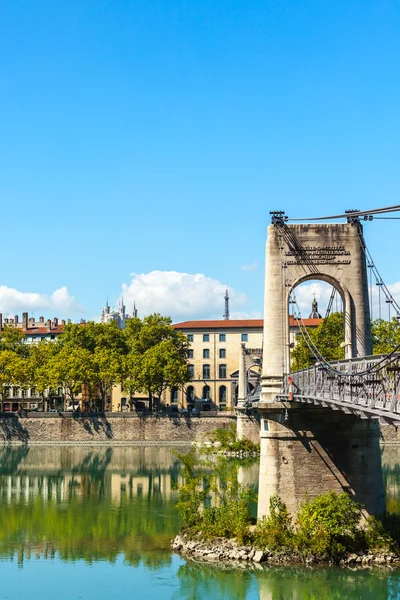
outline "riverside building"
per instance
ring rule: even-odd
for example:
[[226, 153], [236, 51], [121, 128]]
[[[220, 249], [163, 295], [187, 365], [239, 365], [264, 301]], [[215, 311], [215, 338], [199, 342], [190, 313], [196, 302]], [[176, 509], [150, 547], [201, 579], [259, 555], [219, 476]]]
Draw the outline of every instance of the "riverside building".
[[[201, 410], [222, 410], [234, 407], [237, 399], [238, 385], [238, 371], [240, 352], [244, 343], [250, 366], [247, 373], [249, 391], [258, 386], [260, 381], [263, 339], [263, 319], [257, 319], [237, 320], [225, 318], [221, 320], [187, 321], [172, 325], [186, 335], [190, 345], [188, 361], [192, 380], [182, 389], [172, 388], [163, 400], [171, 405], [177, 405], [183, 408], [197, 408]], [[291, 314], [289, 318], [290, 341], [295, 346], [300, 330], [297, 322]], [[307, 328], [314, 329], [321, 323], [321, 316], [313, 310], [309, 318], [302, 321]]]

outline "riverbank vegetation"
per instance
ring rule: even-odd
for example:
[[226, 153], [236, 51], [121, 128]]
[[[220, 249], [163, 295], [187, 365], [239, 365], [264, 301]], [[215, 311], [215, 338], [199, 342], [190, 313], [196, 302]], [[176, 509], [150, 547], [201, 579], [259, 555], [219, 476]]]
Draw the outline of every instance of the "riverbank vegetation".
[[218, 444], [219, 451], [228, 453], [243, 454], [248, 455], [259, 454], [260, 449], [260, 445], [253, 442], [245, 438], [239, 439], [237, 435], [237, 429], [236, 422], [230, 424], [227, 428], [217, 428], [208, 435], [209, 442]]
[[332, 492], [312, 498], [305, 497], [299, 507], [297, 518], [293, 520], [283, 500], [277, 496], [271, 497], [269, 515], [256, 521], [250, 509], [256, 498], [254, 491], [239, 484], [236, 470], [226, 471], [223, 459], [202, 458], [194, 451], [179, 456], [183, 466], [184, 483], [178, 487], [179, 497], [177, 508], [183, 520], [182, 532], [188, 540], [214, 541], [219, 538], [232, 539], [258, 550], [288, 557], [295, 561], [313, 560], [331, 562], [338, 562], [349, 553], [364, 553], [369, 551], [399, 554], [400, 530], [397, 515], [386, 515], [379, 520], [371, 517], [365, 522], [362, 516], [362, 507], [351, 499], [347, 493], [336, 494]]

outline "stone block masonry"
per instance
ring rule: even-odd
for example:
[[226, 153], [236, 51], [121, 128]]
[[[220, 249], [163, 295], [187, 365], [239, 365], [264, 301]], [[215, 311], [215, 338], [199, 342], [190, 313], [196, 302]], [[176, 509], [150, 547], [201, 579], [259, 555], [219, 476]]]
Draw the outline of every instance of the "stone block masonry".
[[0, 442], [6, 443], [108, 443], [112, 444], [147, 443], [174, 443], [198, 441], [203, 441], [213, 431], [217, 428], [228, 428], [231, 423], [236, 421], [236, 415], [222, 415], [206, 417], [163, 417], [127, 415], [110, 416], [100, 415], [96, 416], [54, 415], [47, 414], [43, 416], [27, 417], [20, 418], [16, 415], [8, 415], [0, 418]]

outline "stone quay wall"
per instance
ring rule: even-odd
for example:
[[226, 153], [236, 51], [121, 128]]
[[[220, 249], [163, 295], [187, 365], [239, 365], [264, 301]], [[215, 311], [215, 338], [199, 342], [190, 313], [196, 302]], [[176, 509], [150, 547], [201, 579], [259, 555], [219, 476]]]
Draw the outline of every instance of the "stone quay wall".
[[84, 416], [85, 415], [45, 414], [41, 416], [38, 412], [35, 416], [20, 417], [14, 414], [0, 417], [0, 443], [31, 443], [35, 444], [46, 443], [107, 443], [111, 444], [148, 443], [190, 443], [194, 441], [200, 442], [205, 440], [209, 434], [217, 428], [228, 428], [231, 423], [236, 421], [236, 415], [219, 414], [214, 416], [191, 417], [187, 416], [160, 417], [123, 414]]

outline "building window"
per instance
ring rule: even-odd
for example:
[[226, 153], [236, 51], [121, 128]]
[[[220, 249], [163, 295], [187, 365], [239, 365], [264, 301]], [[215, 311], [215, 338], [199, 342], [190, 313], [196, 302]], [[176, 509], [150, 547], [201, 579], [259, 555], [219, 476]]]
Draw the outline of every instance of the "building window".
[[209, 337], [210, 338], [209, 334], [203, 334], [203, 342], [208, 342], [210, 341]]
[[209, 359], [210, 357], [210, 350], [208, 349], [203, 349], [203, 359]]
[[193, 334], [188, 334], [187, 337], [188, 342], [193, 342]]
[[206, 386], [203, 386], [202, 398], [206, 400], [209, 400], [210, 398], [210, 388], [207, 384]]
[[189, 364], [188, 367], [189, 374], [192, 380], [194, 378], [195, 372], [195, 368], [193, 364]]
[[203, 379], [210, 379], [210, 365], [208, 364], [204, 364], [203, 367], [202, 371], [203, 373]]
[[21, 394], [23, 398], [26, 398], [27, 396], [27, 391], [26, 389], [22, 389], [22, 394]]
[[36, 391], [36, 387], [32, 387], [30, 391], [30, 395], [31, 397], [35, 397], [37, 395]]
[[241, 336], [241, 341], [243, 342], [247, 342], [248, 340], [248, 334], [246, 333], [242, 333]]
[[174, 387], [171, 390], [171, 404], [177, 403], [178, 401], [178, 388]]
[[226, 358], [226, 349], [220, 349], [219, 352], [219, 358]]
[[220, 364], [219, 367], [219, 378], [222, 379], [226, 379], [226, 372], [227, 374], [226, 364]]
[[221, 342], [225, 342], [226, 340], [226, 334], [219, 334], [219, 341]]
[[227, 395], [227, 390], [226, 386], [220, 386], [219, 391], [219, 403], [220, 407], [226, 405]]
[[194, 403], [195, 397], [194, 391], [194, 387], [189, 385], [186, 391], [187, 402], [190, 403]]
[[193, 349], [189, 349], [188, 352], [188, 358], [191, 359], [194, 357], [194, 353]]

